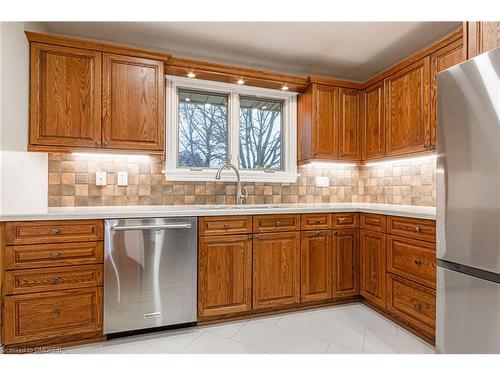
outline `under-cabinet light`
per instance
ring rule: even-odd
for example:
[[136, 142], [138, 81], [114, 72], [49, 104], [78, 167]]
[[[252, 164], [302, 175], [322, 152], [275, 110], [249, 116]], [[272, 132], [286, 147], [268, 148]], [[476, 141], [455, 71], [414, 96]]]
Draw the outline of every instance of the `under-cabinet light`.
[[188, 72], [187, 77], [191, 78], [195, 78], [196, 76], [194, 72], [193, 71], [189, 71], [191, 72]]
[[430, 161], [437, 159], [437, 155], [425, 155], [427, 156], [411, 157], [400, 158], [387, 160], [369, 162], [364, 165], [368, 167], [372, 166], [376, 166], [389, 165], [405, 163], [419, 162]]
[[289, 89], [287, 85], [288, 84], [284, 84], [281, 89], [281, 90], [286, 91]]
[[245, 84], [245, 79], [244, 81], [241, 77], [237, 82], [238, 85], [242, 85]]
[[307, 166], [315, 168], [351, 168], [356, 166], [357, 165], [353, 163], [333, 162], [325, 162], [313, 161], [309, 163], [308, 162]]
[[190, 102], [192, 100], [188, 97], [186, 97], [185, 100], [186, 102]]
[[132, 160], [149, 161], [150, 158], [149, 155], [139, 154], [123, 154], [101, 153], [93, 153], [79, 152], [75, 152], [71, 155], [79, 157], [90, 159], [100, 159], [98, 160], [114, 158]]

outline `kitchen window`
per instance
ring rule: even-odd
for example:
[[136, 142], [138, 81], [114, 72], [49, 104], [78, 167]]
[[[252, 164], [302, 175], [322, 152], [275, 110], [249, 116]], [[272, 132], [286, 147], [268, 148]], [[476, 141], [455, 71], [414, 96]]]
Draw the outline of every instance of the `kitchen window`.
[[[165, 174], [167, 179], [185, 181], [214, 181], [217, 168], [224, 163], [231, 163], [239, 167], [242, 181], [283, 182], [295, 182], [297, 177], [296, 154], [296, 93], [241, 85], [215, 82], [182, 77], [167, 76], [167, 116], [166, 165]], [[222, 180], [234, 180], [234, 172], [226, 171], [222, 174]]]

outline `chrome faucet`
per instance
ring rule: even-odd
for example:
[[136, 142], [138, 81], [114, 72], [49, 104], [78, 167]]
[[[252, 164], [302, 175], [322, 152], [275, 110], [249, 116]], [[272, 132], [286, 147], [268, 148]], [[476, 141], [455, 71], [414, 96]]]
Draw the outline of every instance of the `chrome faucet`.
[[241, 186], [241, 182], [240, 175], [238, 168], [232, 164], [228, 163], [225, 164], [220, 166], [217, 171], [215, 178], [220, 181], [222, 170], [227, 169], [232, 169], [235, 171], [237, 179], [236, 194], [236, 204], [239, 205], [243, 204], [244, 201], [248, 198], [248, 194], [246, 188]]

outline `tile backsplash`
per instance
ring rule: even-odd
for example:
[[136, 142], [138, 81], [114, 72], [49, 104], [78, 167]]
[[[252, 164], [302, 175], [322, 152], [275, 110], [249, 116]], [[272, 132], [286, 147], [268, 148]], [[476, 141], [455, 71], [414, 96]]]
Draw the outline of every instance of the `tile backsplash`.
[[[48, 201], [50, 206], [164, 205], [205, 204], [235, 204], [235, 183], [219, 182], [175, 182], [166, 180], [161, 172], [163, 166], [161, 157], [139, 158], [126, 158], [106, 155], [97, 157], [55, 153], [50, 153], [48, 161]], [[249, 193], [248, 204], [291, 203], [370, 202], [435, 206], [435, 160], [425, 159], [373, 166], [348, 167], [342, 166], [323, 167], [299, 166], [299, 176], [296, 183], [243, 183]], [[95, 175], [97, 171], [107, 171], [107, 186], [95, 186]], [[315, 176], [329, 176], [330, 187], [315, 187]], [[128, 171], [128, 186], [117, 186], [117, 174], [122, 171]]]

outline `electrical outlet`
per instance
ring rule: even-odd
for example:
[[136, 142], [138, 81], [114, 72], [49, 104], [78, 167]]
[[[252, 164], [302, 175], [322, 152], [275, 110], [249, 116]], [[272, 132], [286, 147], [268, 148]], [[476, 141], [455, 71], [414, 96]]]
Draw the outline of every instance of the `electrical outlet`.
[[128, 172], [124, 171], [126, 172], [118, 172], [118, 178], [117, 185], [120, 186], [127, 186], [128, 184]]
[[328, 176], [316, 176], [316, 187], [329, 187], [329, 180]]
[[105, 171], [100, 171], [96, 172], [96, 185], [99, 186], [105, 186], [107, 183], [107, 176]]

